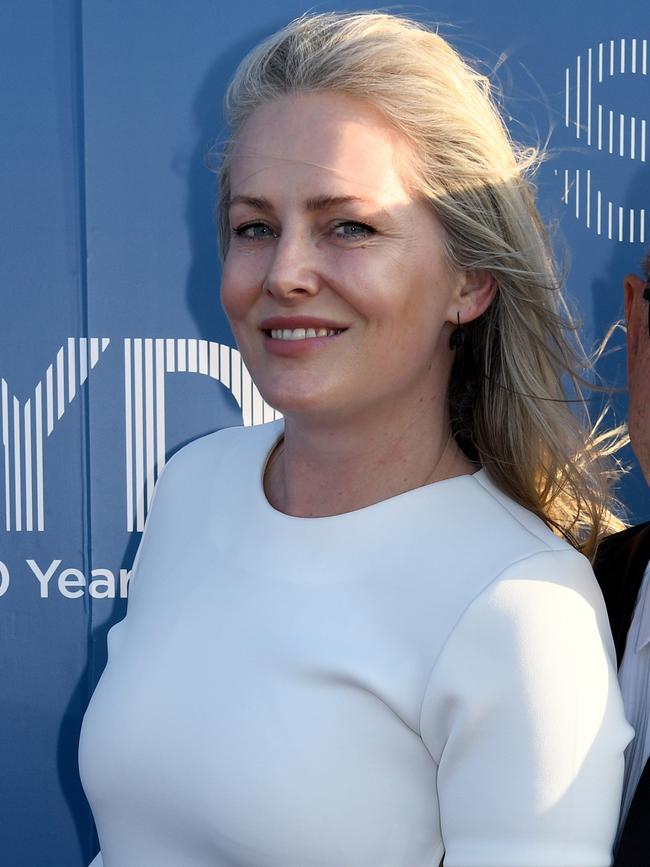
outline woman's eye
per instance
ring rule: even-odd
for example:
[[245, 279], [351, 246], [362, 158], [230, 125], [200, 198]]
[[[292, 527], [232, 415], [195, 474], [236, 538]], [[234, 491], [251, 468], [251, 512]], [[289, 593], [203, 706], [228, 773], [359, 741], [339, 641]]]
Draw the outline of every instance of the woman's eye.
[[343, 221], [336, 224], [335, 228], [335, 232], [337, 236], [347, 239], [359, 240], [366, 239], [376, 231], [369, 225], [354, 221]]
[[275, 233], [269, 225], [261, 222], [255, 222], [242, 225], [234, 229], [234, 234], [239, 237], [250, 240], [263, 240], [269, 238], [275, 237]]

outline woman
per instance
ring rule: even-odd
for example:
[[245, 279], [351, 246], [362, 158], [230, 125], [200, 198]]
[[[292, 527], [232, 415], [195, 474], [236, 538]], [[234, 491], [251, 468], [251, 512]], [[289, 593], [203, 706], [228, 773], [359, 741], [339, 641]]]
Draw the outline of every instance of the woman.
[[596, 445], [567, 408], [560, 378], [576, 386], [574, 352], [566, 341], [550, 254], [525, 175], [534, 157], [515, 153], [485, 83], [440, 37], [410, 21], [384, 14], [305, 16], [269, 39], [242, 62], [227, 96], [233, 134], [221, 166], [222, 301], [244, 359], [265, 399], [284, 413], [284, 423], [217, 432], [181, 450], [164, 470], [140, 550], [127, 618], [110, 632], [110, 660], [85, 718], [80, 751], [83, 781], [96, 817], [105, 867], [438, 867], [596, 867], [609, 864], [620, 794], [623, 750], [631, 735], [621, 710], [604, 607], [586, 557], [608, 520], [606, 475]]

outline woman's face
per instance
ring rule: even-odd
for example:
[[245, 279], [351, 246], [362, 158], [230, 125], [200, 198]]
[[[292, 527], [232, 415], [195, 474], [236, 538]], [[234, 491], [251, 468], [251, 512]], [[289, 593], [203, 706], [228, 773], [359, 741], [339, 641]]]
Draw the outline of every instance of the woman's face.
[[307, 413], [325, 418], [387, 408], [399, 401], [444, 398], [453, 355], [447, 340], [458, 309], [456, 296], [465, 276], [446, 265], [443, 228], [428, 206], [408, 193], [404, 178], [410, 155], [408, 144], [371, 104], [334, 92], [285, 97], [259, 107], [245, 124], [237, 140], [231, 170], [230, 245], [225, 259], [221, 292], [223, 305], [248, 369], [266, 401], [287, 415]]

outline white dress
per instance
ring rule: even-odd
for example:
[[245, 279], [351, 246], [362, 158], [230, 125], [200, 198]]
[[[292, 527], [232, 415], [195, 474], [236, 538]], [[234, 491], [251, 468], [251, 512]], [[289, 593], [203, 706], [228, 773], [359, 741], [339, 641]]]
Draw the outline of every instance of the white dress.
[[623, 715], [604, 605], [587, 560], [492, 485], [485, 470], [426, 486], [340, 516], [311, 519], [289, 517], [273, 509], [263, 493], [263, 465], [283, 427], [274, 424], [224, 430], [195, 441], [172, 458], [160, 479], [136, 563], [126, 618], [109, 633], [109, 661], [85, 716], [80, 745], [81, 777], [96, 820], [102, 851], [92, 866], [112, 867], [438, 867], [444, 856], [444, 867], [604, 867], [609, 864], [621, 792], [624, 749], [632, 733]]

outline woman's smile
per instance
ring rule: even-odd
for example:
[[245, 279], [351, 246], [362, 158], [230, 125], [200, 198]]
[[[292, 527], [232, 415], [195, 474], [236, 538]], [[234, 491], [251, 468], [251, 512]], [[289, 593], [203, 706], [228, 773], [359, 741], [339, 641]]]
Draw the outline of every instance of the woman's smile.
[[286, 358], [299, 357], [309, 352], [320, 351], [334, 343], [336, 338], [349, 329], [347, 325], [316, 317], [293, 316], [289, 317], [272, 317], [261, 323], [260, 329], [264, 335], [265, 339], [264, 343], [266, 350], [272, 354]]

